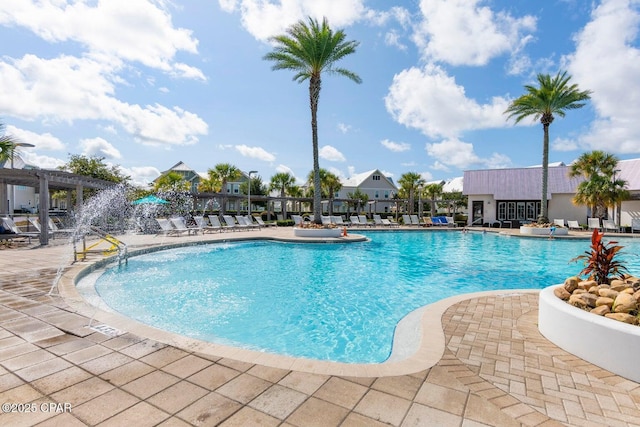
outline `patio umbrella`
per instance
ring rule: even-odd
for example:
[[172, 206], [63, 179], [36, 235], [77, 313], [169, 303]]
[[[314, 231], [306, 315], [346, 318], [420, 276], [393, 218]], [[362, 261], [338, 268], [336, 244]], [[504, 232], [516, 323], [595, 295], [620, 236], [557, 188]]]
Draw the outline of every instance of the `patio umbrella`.
[[165, 204], [169, 203], [169, 202], [165, 200], [154, 195], [150, 195], [137, 200], [131, 203], [134, 205], [147, 204]]

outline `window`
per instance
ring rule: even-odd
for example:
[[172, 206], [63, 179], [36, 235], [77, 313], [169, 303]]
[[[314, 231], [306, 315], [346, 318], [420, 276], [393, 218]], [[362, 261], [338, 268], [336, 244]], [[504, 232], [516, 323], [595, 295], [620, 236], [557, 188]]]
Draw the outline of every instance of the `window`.
[[506, 219], [506, 202], [499, 202], [498, 205], [498, 212], [497, 219], [501, 221]]
[[507, 205], [507, 219], [510, 220], [516, 219], [516, 203], [514, 202], [508, 202]]
[[379, 198], [379, 192], [377, 189], [374, 194], [374, 198], [377, 199]]
[[525, 202], [517, 202], [517, 217], [516, 219], [520, 220], [524, 220], [525, 218]]
[[381, 177], [380, 175], [373, 175], [372, 178], [375, 181], [380, 181]]
[[388, 190], [384, 192], [384, 198], [387, 199], [389, 198], [390, 194]]
[[535, 202], [527, 202], [526, 205], [526, 219], [529, 220], [536, 220], [537, 215], [536, 214], [536, 206]]

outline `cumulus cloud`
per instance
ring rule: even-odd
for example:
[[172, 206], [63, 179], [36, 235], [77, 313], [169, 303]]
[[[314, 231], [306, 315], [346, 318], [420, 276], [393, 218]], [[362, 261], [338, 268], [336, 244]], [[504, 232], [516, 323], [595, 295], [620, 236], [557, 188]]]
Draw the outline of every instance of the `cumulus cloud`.
[[413, 67], [396, 74], [385, 98], [385, 105], [387, 110], [397, 122], [411, 128], [417, 129], [429, 137], [456, 137], [464, 131], [508, 126], [503, 113], [508, 106], [508, 100], [501, 97], [494, 97], [489, 104], [480, 104], [466, 96], [464, 88], [456, 83], [455, 79], [447, 74], [442, 68], [434, 65], [428, 65], [421, 69]]
[[472, 144], [464, 142], [454, 138], [442, 141], [438, 143], [427, 143], [425, 149], [429, 156], [433, 157], [436, 161], [434, 168], [441, 170], [447, 167], [454, 167], [460, 169], [466, 169], [472, 166], [495, 168], [501, 168], [509, 166], [510, 160], [507, 156], [497, 153], [492, 154], [490, 158], [480, 158], [475, 152]]
[[398, 152], [402, 152], [407, 151], [411, 149], [411, 145], [407, 143], [398, 143], [391, 141], [387, 139], [385, 139], [381, 141], [381, 145], [390, 150], [391, 151]]
[[108, 159], [118, 159], [122, 158], [120, 151], [115, 148], [112, 144], [102, 138], [98, 137], [96, 138], [86, 139], [80, 140], [80, 146], [82, 150], [82, 154], [88, 156], [95, 156], [104, 157]]
[[93, 54], [108, 56], [141, 63], [149, 67], [161, 70], [173, 75], [204, 80], [204, 76], [200, 70], [182, 63], [175, 62], [174, 58], [179, 51], [197, 53], [198, 42], [189, 30], [174, 27], [169, 11], [162, 7], [170, 3], [144, 0], [114, 0], [95, 2], [61, 2], [26, 0], [15, 2], [1, 2], [0, 7], [0, 24], [23, 26], [44, 40], [51, 43], [74, 42], [81, 44]]
[[246, 157], [254, 158], [262, 161], [271, 162], [277, 158], [272, 154], [260, 147], [251, 147], [243, 144], [234, 146], [234, 147], [240, 154]]
[[337, 128], [338, 126], [338, 130], [344, 134], [348, 133], [351, 129], [352, 127], [349, 125], [342, 123], [338, 123]]
[[20, 142], [33, 144], [38, 150], [43, 150], [60, 151], [66, 148], [64, 143], [59, 139], [49, 133], [39, 134], [10, 125], [6, 125], [6, 133], [13, 136]]
[[511, 52], [518, 52], [523, 42], [527, 41], [528, 33], [536, 30], [536, 19], [531, 16], [516, 18], [505, 12], [494, 12], [487, 6], [481, 6], [482, 0], [420, 0], [420, 10], [423, 18], [414, 35], [414, 42], [421, 49], [425, 60], [443, 62], [454, 65], [467, 65], [480, 66], [485, 65], [494, 57]]
[[131, 176], [131, 180], [134, 185], [146, 187], [155, 179], [161, 175], [161, 172], [157, 168], [148, 166], [127, 168], [120, 166], [119, 168], [125, 176]]
[[347, 161], [343, 154], [334, 147], [329, 145], [325, 145], [319, 149], [319, 157], [326, 160], [331, 161], [338, 162], [342, 162]]
[[364, 0], [290, 0], [286, 1], [262, 0], [218, 0], [222, 10], [229, 12], [240, 12], [243, 27], [257, 40], [265, 41], [275, 35], [284, 33], [287, 28], [299, 20], [304, 20], [309, 16], [319, 19], [326, 17], [332, 26], [341, 28], [347, 26], [368, 16], [369, 12], [364, 5]]
[[640, 50], [630, 43], [637, 40], [640, 27], [640, 6], [637, 1], [605, 0], [592, 11], [592, 19], [575, 38], [576, 50], [574, 54], [565, 58], [568, 71], [573, 76], [572, 82], [577, 83], [582, 90], [592, 90], [591, 105], [595, 110], [597, 116], [590, 128], [578, 141], [582, 149], [597, 149], [611, 151], [617, 153], [640, 153], [640, 122], [637, 118], [637, 113], [640, 109], [640, 79]]
[[[114, 95], [116, 91], [114, 83], [123, 64], [117, 61], [101, 62], [107, 58], [96, 59], [66, 56], [50, 59], [39, 58], [34, 55], [26, 55], [20, 59], [10, 59], [0, 60], [0, 91], [4, 94], [0, 99], [0, 109], [8, 114], [27, 120], [41, 119], [47, 122], [72, 122], [76, 120], [104, 120], [117, 123], [140, 143], [151, 145], [185, 145], [197, 143], [199, 135], [205, 135], [208, 131], [208, 125], [195, 114], [176, 107], [170, 108], [158, 104], [142, 106], [119, 101]], [[22, 102], [14, 102], [17, 98]]]

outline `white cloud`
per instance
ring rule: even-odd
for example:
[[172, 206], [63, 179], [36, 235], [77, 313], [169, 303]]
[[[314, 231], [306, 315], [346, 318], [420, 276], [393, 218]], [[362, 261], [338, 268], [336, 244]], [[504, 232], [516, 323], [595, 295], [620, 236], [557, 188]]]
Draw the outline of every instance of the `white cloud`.
[[636, 1], [605, 0], [592, 11], [592, 19], [575, 38], [577, 45], [575, 53], [566, 58], [569, 73], [573, 75], [572, 82], [578, 84], [581, 90], [592, 90], [591, 104], [595, 109], [598, 118], [591, 123], [591, 128], [579, 139], [582, 149], [598, 149], [618, 153], [640, 153], [640, 122], [637, 117], [640, 106], [640, 79], [640, 50], [629, 43], [637, 39], [640, 28], [640, 4]]
[[[117, 74], [124, 65], [115, 60], [100, 62], [109, 58], [94, 59], [86, 57], [80, 58], [64, 56], [48, 60], [31, 55], [25, 55], [22, 59], [0, 61], [0, 92], [4, 94], [0, 99], [0, 109], [8, 114], [28, 120], [42, 120], [46, 122], [72, 122], [76, 120], [103, 120], [119, 124], [140, 143], [151, 145], [185, 145], [197, 143], [199, 135], [205, 135], [208, 131], [208, 125], [195, 114], [176, 107], [172, 109], [158, 104], [143, 106], [125, 103], [115, 98]], [[22, 102], [14, 102], [17, 98]]]
[[455, 65], [469, 65], [480, 66], [485, 65], [493, 58], [502, 54], [517, 51], [527, 36], [521, 34], [536, 30], [536, 19], [531, 16], [516, 18], [505, 12], [495, 12], [486, 6], [481, 6], [482, 0], [422, 0], [419, 5], [423, 18], [414, 36], [414, 40], [428, 61], [440, 61]]
[[82, 150], [82, 154], [88, 156], [95, 156], [104, 157], [108, 159], [118, 159], [122, 158], [121, 153], [111, 144], [107, 141], [99, 137], [94, 138], [80, 140], [80, 147]]
[[128, 61], [139, 62], [149, 67], [162, 70], [172, 75], [205, 80], [204, 76], [200, 70], [182, 63], [174, 62], [175, 55], [180, 51], [197, 54], [198, 41], [192, 37], [191, 31], [173, 26], [170, 13], [162, 6], [169, 6], [170, 2], [141, 0], [114, 0], [94, 2], [78, 1], [73, 2], [22, 0], [10, 2], [5, 1], [0, 4], [0, 24], [23, 26], [49, 43], [75, 42], [81, 44], [94, 55], [103, 55]]
[[510, 163], [510, 159], [506, 156], [494, 152], [490, 158], [482, 159], [474, 151], [473, 145], [454, 138], [437, 143], [427, 143], [425, 149], [430, 156], [437, 160], [434, 165], [434, 168], [442, 170], [443, 168], [451, 166], [460, 169], [466, 169], [473, 165], [492, 168], [507, 167]]
[[563, 138], [556, 138], [551, 144], [551, 149], [557, 151], [573, 151], [579, 149], [579, 146], [576, 140]]
[[400, 50], [405, 51], [407, 50], [407, 46], [400, 41], [401, 37], [401, 35], [395, 30], [391, 30], [386, 33], [385, 34], [384, 38], [385, 44], [389, 46], [396, 47]]
[[503, 113], [508, 108], [508, 101], [501, 97], [494, 97], [489, 104], [480, 104], [473, 100], [466, 97], [464, 88], [456, 83], [454, 78], [448, 75], [442, 68], [432, 65], [427, 65], [422, 70], [414, 67], [403, 71], [395, 75], [385, 100], [387, 110], [397, 122], [406, 126], [418, 129], [427, 136], [434, 137], [456, 137], [464, 131], [508, 126]]
[[139, 186], [145, 186], [149, 185], [152, 181], [161, 175], [161, 172], [157, 168], [148, 166], [144, 167], [139, 167], [125, 168], [121, 166], [119, 168], [124, 175], [130, 176], [133, 184]]
[[339, 162], [343, 162], [347, 160], [342, 153], [335, 148], [329, 145], [325, 145], [319, 149], [319, 157], [326, 160], [330, 161]]
[[430, 172], [426, 171], [422, 171], [424, 172], [419, 172], [419, 174], [421, 177], [423, 179], [428, 182], [429, 180], [430, 182], [433, 178], [433, 176]]
[[33, 151], [21, 150], [20, 155], [24, 160], [28, 164], [36, 166], [40, 168], [47, 169], [56, 169], [61, 166], [63, 166], [66, 162], [58, 158], [48, 156], [40, 155]]
[[384, 145], [383, 146], [391, 151], [398, 152], [402, 152], [407, 151], [411, 149], [411, 145], [407, 143], [398, 143], [391, 141], [387, 139], [385, 139], [381, 141], [381, 145]]
[[32, 144], [39, 150], [43, 150], [60, 151], [65, 149], [65, 144], [56, 137], [55, 137], [49, 133], [39, 134], [26, 130], [17, 128], [11, 125], [6, 125], [6, 133], [15, 137], [20, 142]]
[[338, 123], [337, 128], [338, 126], [338, 130], [344, 134], [348, 133], [351, 129], [352, 127], [349, 125], [342, 123]]
[[387, 177], [389, 178], [393, 178], [394, 174], [394, 173], [384, 170], [381, 170], [382, 174]]
[[309, 16], [319, 19], [326, 17], [332, 26], [336, 28], [343, 28], [369, 15], [364, 5], [364, 0], [287, 0], [283, 1], [263, 0], [219, 0], [220, 7], [226, 12], [240, 12], [243, 27], [256, 39], [264, 41], [275, 35], [284, 33], [287, 28], [299, 20], [304, 20]]
[[234, 146], [234, 147], [242, 156], [258, 159], [263, 161], [270, 162], [274, 161], [277, 158], [272, 154], [260, 147], [250, 147], [246, 145], [243, 144]]

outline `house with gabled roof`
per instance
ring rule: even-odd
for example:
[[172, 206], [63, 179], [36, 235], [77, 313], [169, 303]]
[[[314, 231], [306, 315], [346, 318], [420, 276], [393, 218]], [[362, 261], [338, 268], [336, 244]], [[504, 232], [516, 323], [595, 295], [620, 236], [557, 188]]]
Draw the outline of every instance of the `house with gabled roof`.
[[[517, 224], [535, 222], [541, 211], [542, 169], [539, 165], [534, 167], [464, 171], [464, 185], [463, 194], [468, 195], [469, 224], [479, 225], [509, 222]], [[549, 166], [547, 195], [549, 219], [577, 220], [581, 224], [586, 224], [590, 214], [588, 206], [575, 205], [572, 200], [583, 177], [569, 177], [570, 167], [561, 163]], [[618, 177], [627, 181], [631, 199], [621, 203], [619, 225], [625, 226], [631, 224], [631, 220], [640, 218], [640, 159], [618, 161]], [[608, 216], [618, 222], [616, 209], [610, 209]]]
[[[391, 212], [395, 204], [394, 197], [398, 194], [398, 189], [392, 179], [386, 176], [378, 169], [372, 170], [352, 175], [350, 178], [341, 180], [342, 184], [342, 188], [336, 193], [335, 199], [341, 199], [345, 200], [349, 199], [349, 194], [358, 190], [367, 195], [369, 201], [372, 205], [371, 212]], [[338, 201], [334, 203], [334, 210], [340, 212], [346, 212], [347, 208], [346, 203]]]

